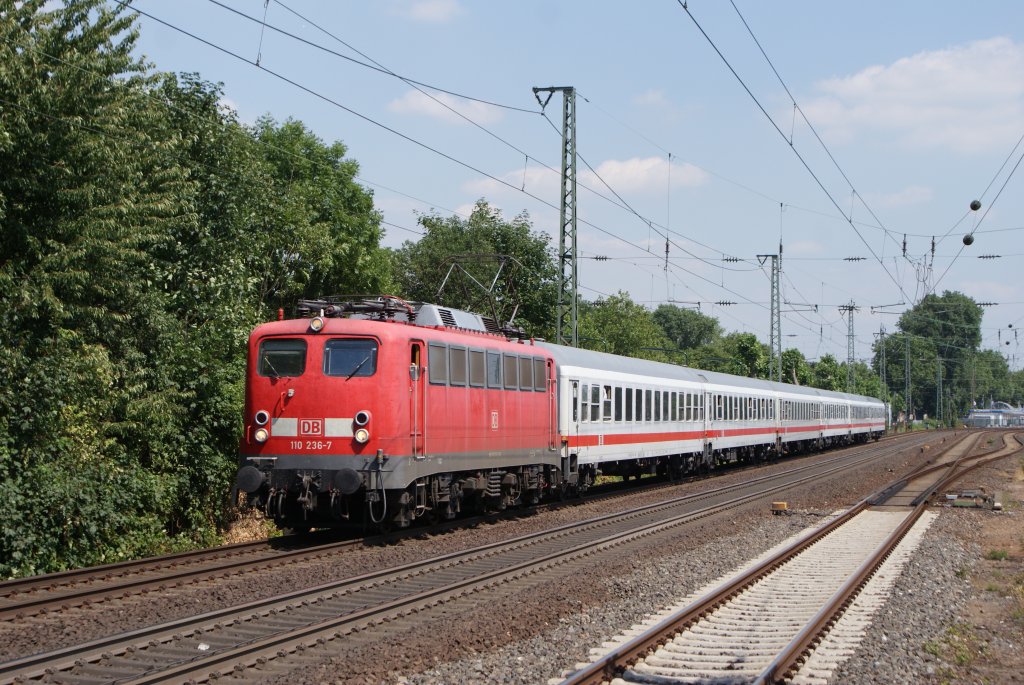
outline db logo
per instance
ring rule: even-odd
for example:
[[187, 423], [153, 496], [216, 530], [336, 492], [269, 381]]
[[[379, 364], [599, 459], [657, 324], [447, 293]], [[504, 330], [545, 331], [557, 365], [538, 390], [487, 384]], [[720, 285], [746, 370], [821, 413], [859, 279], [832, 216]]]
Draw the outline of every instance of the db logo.
[[299, 424], [299, 435], [306, 436], [323, 436], [323, 419], [300, 419]]

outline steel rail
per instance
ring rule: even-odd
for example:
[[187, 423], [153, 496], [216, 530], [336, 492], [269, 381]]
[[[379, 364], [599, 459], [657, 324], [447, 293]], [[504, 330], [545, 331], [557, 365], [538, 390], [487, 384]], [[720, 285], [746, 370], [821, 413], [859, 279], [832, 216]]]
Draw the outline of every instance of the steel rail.
[[[449, 567], [459, 558], [477, 557], [491, 554], [500, 547], [515, 548], [535, 539], [564, 537], [572, 530], [587, 526], [606, 525], [609, 520], [634, 518], [646, 512], [669, 508], [669, 504], [662, 502], [573, 524], [567, 524], [551, 530], [448, 555], [367, 574], [276, 597], [147, 628], [1, 664], [0, 677], [36, 678], [50, 672], [73, 667], [78, 662], [96, 661], [105, 654], [122, 654], [148, 642], [166, 640], [186, 632], [195, 633], [214, 623], [271, 609], [327, 592], [380, 580], [386, 576], [401, 576], [420, 571], [430, 565]], [[630, 538], [648, 535], [770, 495], [805, 482], [859, 466], [892, 453], [892, 449], [888, 446], [878, 453], [836, 465], [835, 460], [804, 466], [787, 473], [755, 479], [755, 486], [768, 480], [785, 481], [730, 500], [648, 525], [646, 529], [634, 529], [514, 566], [463, 581], [463, 586], [438, 590], [443, 594], [462, 591], [472, 585], [491, 582], [505, 574], [524, 574], [528, 569], [555, 563], [569, 554], [588, 555], [599, 547], [617, 545]], [[242, 654], [246, 648], [236, 647], [223, 652], [203, 658], [200, 665], [190, 661], [188, 665], [193, 671], [206, 669]], [[386, 609], [392, 610], [422, 601], [436, 601], [437, 593], [429, 595], [421, 593], [394, 600]], [[301, 631], [302, 635], [338, 629], [344, 623], [319, 624]], [[279, 645], [299, 638], [295, 632], [285, 631], [284, 635], [268, 639]], [[711, 497], [714, 493], [700, 493], [679, 498], [679, 502], [690, 502]], [[748, 482], [722, 487], [717, 494], [752, 485]], [[354, 620], [351, 614], [341, 620]], [[795, 480], [791, 476], [805, 474]]]

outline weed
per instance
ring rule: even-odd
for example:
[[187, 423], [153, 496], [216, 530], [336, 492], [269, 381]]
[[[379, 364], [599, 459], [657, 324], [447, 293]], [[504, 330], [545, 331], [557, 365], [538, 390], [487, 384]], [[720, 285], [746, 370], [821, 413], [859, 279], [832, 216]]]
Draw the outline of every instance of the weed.
[[955, 571], [955, 576], [960, 579], [967, 579], [970, 574], [969, 570], [965, 568], [960, 568]]
[[1007, 559], [1009, 555], [1006, 550], [991, 550], [986, 553], [985, 558], [991, 560], [1003, 561]]
[[1002, 587], [994, 583], [990, 583], [986, 585], [985, 590], [986, 592], [1001, 593], [1004, 589]]

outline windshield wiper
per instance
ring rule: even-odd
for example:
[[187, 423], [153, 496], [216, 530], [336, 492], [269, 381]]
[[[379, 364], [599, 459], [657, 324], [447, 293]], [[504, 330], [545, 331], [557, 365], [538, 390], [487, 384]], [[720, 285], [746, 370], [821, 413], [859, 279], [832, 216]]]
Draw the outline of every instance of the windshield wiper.
[[372, 354], [366, 356], [363, 360], [358, 363], [349, 375], [344, 379], [347, 381], [353, 377], [365, 364], [365, 363], [371, 359]]
[[281, 375], [280, 373], [272, 363], [269, 356], [264, 356], [263, 359], [264, 364], [271, 370], [273, 375], [271, 377], [279, 378]]

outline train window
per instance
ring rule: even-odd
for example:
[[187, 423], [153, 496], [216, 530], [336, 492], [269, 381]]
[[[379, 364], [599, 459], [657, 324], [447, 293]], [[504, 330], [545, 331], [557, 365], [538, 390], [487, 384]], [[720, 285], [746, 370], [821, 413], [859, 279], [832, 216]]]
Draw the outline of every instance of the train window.
[[671, 396], [671, 421], [677, 421], [679, 416], [678, 411], [678, 393], [673, 392]]
[[486, 351], [486, 358], [487, 388], [502, 388], [502, 375], [501, 356], [500, 352]]
[[633, 414], [634, 403], [633, 396], [634, 392], [633, 388], [625, 388], [625, 421], [633, 421], [634, 412]]
[[669, 420], [669, 391], [662, 391], [662, 420], [667, 421]]
[[304, 340], [296, 339], [270, 338], [262, 341], [260, 345], [258, 371], [259, 375], [270, 377], [294, 377], [301, 376], [304, 372], [307, 346]]
[[581, 421], [585, 422], [589, 421], [589, 401], [590, 397], [589, 392], [589, 384], [582, 384], [582, 404]]
[[574, 381], [571, 385], [572, 387], [572, 420], [575, 424], [579, 419], [579, 415], [578, 411], [579, 405], [579, 399], [578, 395], [579, 391], [578, 383]]
[[546, 391], [547, 387], [546, 361], [542, 358], [533, 358], [534, 376], [534, 389], [538, 391]]
[[661, 421], [662, 417], [662, 401], [661, 392], [657, 391], [654, 391], [654, 421]]
[[518, 389], [518, 359], [515, 355], [503, 354], [504, 380], [504, 387], [507, 389]]
[[623, 388], [619, 387], [615, 387], [614, 392], [614, 420], [618, 422], [623, 420]]
[[652, 390], [645, 390], [644, 409], [644, 421], [652, 421]]
[[643, 420], [643, 390], [637, 388], [636, 392], [635, 403], [635, 420], [639, 422]]
[[518, 365], [519, 367], [519, 389], [529, 391], [533, 389], [533, 371], [532, 358], [524, 357], [520, 357]]
[[431, 343], [428, 347], [428, 367], [429, 379], [432, 384], [447, 384], [448, 377], [447, 360], [447, 350], [445, 345]]
[[472, 387], [482, 387], [485, 385], [486, 375], [485, 352], [481, 350], [469, 350], [469, 382]]
[[591, 385], [590, 408], [590, 420], [596, 422], [600, 420], [601, 400], [601, 386], [597, 385]]
[[691, 393], [683, 393], [683, 420], [688, 421], [692, 420], [692, 399], [693, 397]]
[[603, 387], [603, 419], [609, 422], [612, 418], [612, 387], [607, 385]]
[[376, 341], [371, 339], [330, 339], [325, 344], [323, 362], [323, 369], [325, 374], [331, 376], [342, 376], [349, 378], [356, 376], [364, 377], [371, 376], [375, 373], [377, 362], [378, 345]]
[[450, 384], [454, 386], [465, 386], [467, 383], [467, 352], [466, 348], [456, 347], [449, 347], [449, 374]]

